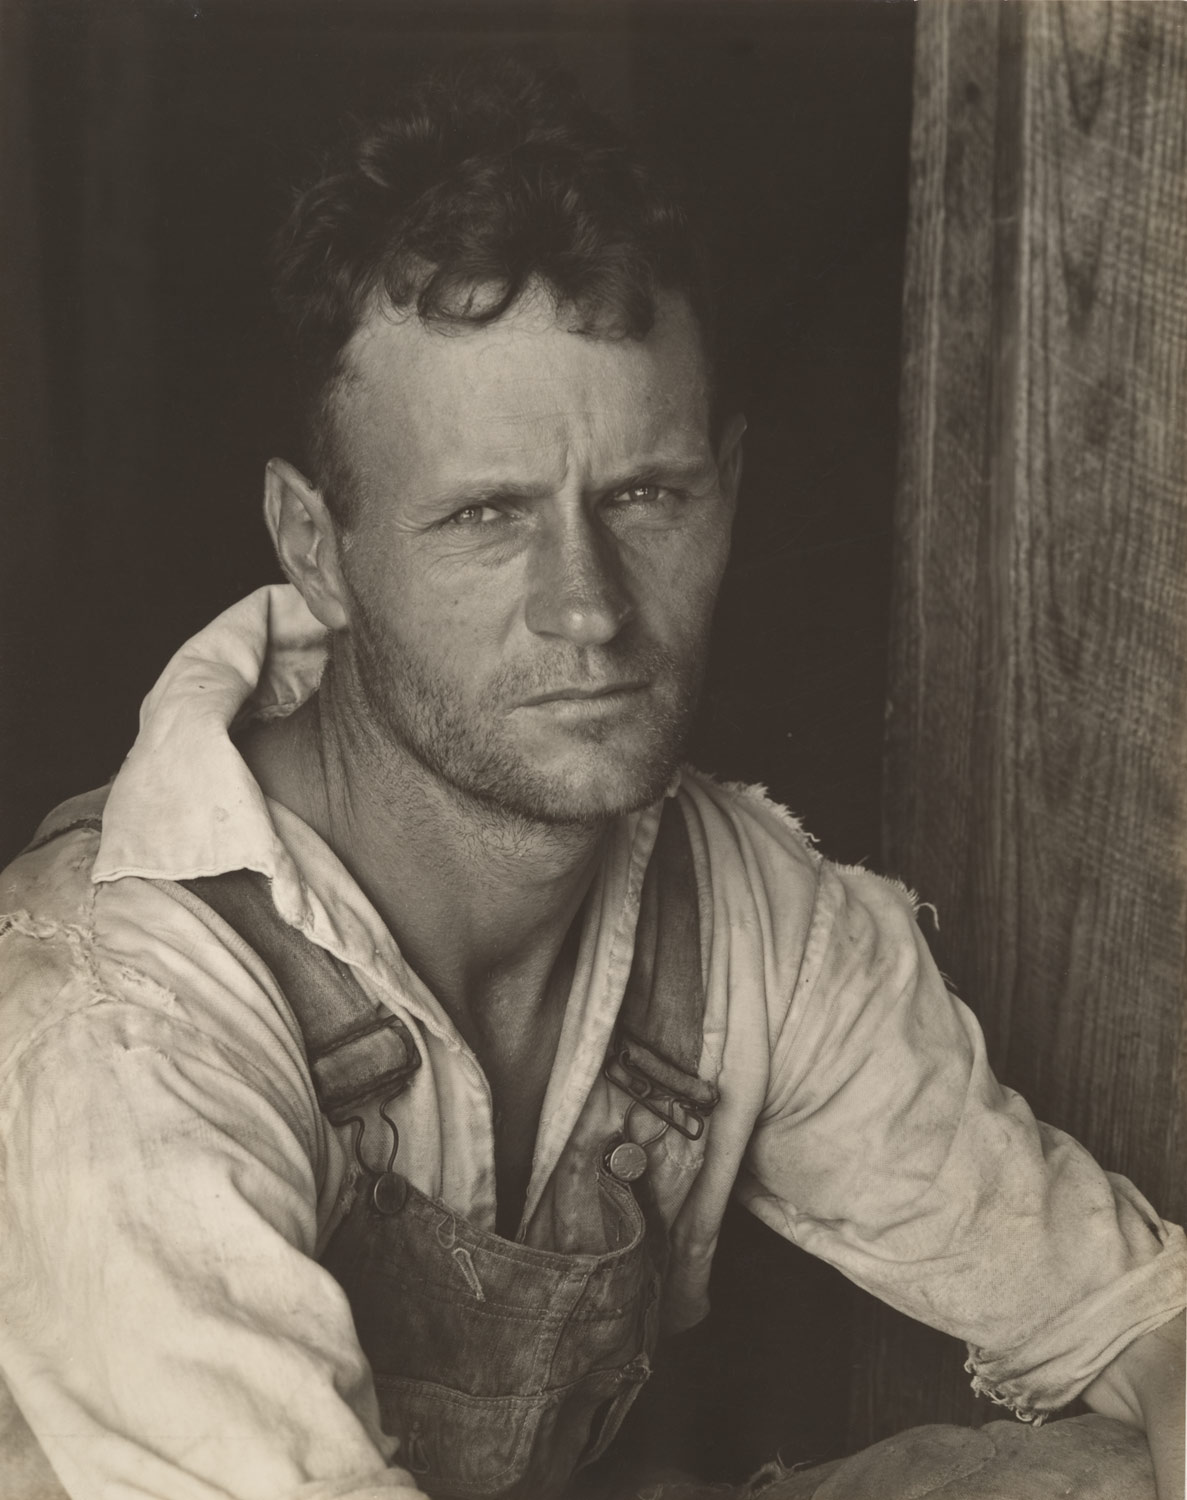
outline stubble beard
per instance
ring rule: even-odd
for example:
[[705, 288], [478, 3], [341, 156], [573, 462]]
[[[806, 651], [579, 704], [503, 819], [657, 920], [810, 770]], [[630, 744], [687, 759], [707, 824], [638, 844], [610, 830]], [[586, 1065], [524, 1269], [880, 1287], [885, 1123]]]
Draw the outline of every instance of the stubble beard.
[[555, 772], [539, 764], [516, 739], [500, 709], [576, 678], [553, 667], [545, 680], [540, 669], [506, 668], [485, 685], [482, 708], [467, 703], [457, 686], [390, 638], [363, 608], [359, 609], [338, 670], [349, 678], [369, 735], [480, 811], [503, 819], [557, 827], [594, 827], [655, 802], [671, 783], [690, 735], [702, 681], [708, 639], [702, 638], [684, 660], [653, 644], [638, 642], [599, 652], [602, 679], [649, 681], [653, 688], [635, 712], [642, 731], [631, 736], [631, 754], [624, 756], [614, 742], [622, 729], [612, 720], [592, 719], [571, 732], [574, 751]]

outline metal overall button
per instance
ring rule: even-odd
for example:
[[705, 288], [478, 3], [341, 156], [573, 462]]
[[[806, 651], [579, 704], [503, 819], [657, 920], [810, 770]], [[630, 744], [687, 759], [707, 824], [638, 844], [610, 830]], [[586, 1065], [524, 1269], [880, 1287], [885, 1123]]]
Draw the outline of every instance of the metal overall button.
[[385, 1171], [376, 1181], [372, 1190], [372, 1202], [377, 1211], [385, 1216], [393, 1216], [401, 1211], [407, 1198], [408, 1186], [406, 1179], [400, 1174], [393, 1171]]
[[605, 1165], [608, 1172], [620, 1182], [628, 1183], [636, 1181], [646, 1172], [648, 1164], [645, 1149], [634, 1141], [621, 1141], [608, 1150], [605, 1157]]
[[648, 1168], [646, 1148], [661, 1138], [669, 1127], [668, 1122], [663, 1123], [656, 1132], [644, 1141], [637, 1140], [632, 1136], [631, 1121], [636, 1109], [643, 1101], [635, 1099], [627, 1108], [620, 1136], [605, 1150], [603, 1160], [606, 1170], [617, 1180], [624, 1183], [632, 1183], [642, 1177]]
[[363, 1158], [361, 1147], [366, 1125], [362, 1116], [351, 1116], [344, 1122], [357, 1127], [353, 1141], [353, 1151], [358, 1168], [367, 1176], [373, 1178], [370, 1197], [374, 1207], [382, 1216], [393, 1216], [401, 1211], [407, 1198], [408, 1184], [405, 1178], [393, 1169], [399, 1148], [400, 1140], [398, 1127], [387, 1111], [396, 1096], [391, 1096], [380, 1105], [379, 1114], [391, 1131], [392, 1143], [385, 1168], [376, 1176]]

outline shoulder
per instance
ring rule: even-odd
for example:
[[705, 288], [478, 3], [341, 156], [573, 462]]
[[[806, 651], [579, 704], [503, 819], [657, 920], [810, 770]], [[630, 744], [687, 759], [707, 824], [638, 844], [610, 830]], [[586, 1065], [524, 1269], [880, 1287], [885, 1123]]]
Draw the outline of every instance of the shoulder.
[[735, 1053], [749, 1036], [755, 1064], [781, 1025], [800, 973], [817, 902], [823, 861], [794, 815], [768, 797], [763, 787], [723, 783], [697, 770], [684, 769], [675, 795], [689, 831], [700, 899], [700, 926], [708, 999], [705, 1024], [707, 1035], [719, 1028], [730, 1033]]
[[897, 881], [862, 867], [841, 865], [826, 858], [793, 814], [769, 797], [764, 787], [724, 783], [690, 768], [682, 773], [677, 796], [689, 827], [702, 890], [702, 913], [740, 956], [746, 935], [759, 938], [767, 982], [774, 981], [783, 1000], [818, 989], [817, 980], [833, 981], [886, 1003], [911, 988], [920, 964], [928, 962], [926, 946], [916, 920], [918, 904], [912, 892]]
[[90, 879], [99, 843], [99, 822], [106, 789], [64, 802], [42, 823], [30, 844], [0, 875], [0, 1067], [54, 1021], [92, 1003], [99, 983], [93, 969], [96, 888]]
[[763, 919], [775, 933], [792, 929], [803, 942], [848, 941], [860, 934], [889, 929], [901, 935], [905, 925], [913, 927], [917, 903], [913, 894], [900, 883], [859, 866], [845, 866], [828, 859], [793, 813], [770, 797], [764, 786], [722, 782], [690, 767], [682, 772], [676, 795], [690, 832], [700, 883], [711, 892], [711, 904], [718, 914], [728, 911], [735, 920], [749, 906], [762, 909]]
[[168, 883], [128, 877], [97, 883], [91, 878], [100, 842], [99, 824], [106, 788], [65, 803], [45, 820], [29, 847], [0, 875], [0, 1079], [14, 1077], [39, 1060], [92, 1047], [150, 1047], [174, 1056], [187, 1055], [262, 1087], [265, 1080], [278, 1080], [296, 1098], [308, 1093], [301, 1042], [294, 1018], [264, 965], [245, 953], [215, 915]]
[[715, 867], [737, 876], [739, 865], [749, 870], [751, 877], [761, 881], [768, 868], [812, 891], [823, 861], [812, 836], [805, 831], [797, 816], [772, 799], [762, 785], [722, 781], [688, 766], [682, 771], [676, 794], [695, 842], [700, 837]]
[[722, 858], [730, 850], [738, 856], [772, 862], [783, 872], [791, 870], [813, 890], [825, 885], [832, 899], [844, 899], [914, 914], [920, 904], [912, 891], [893, 877], [879, 874], [862, 865], [843, 865], [829, 859], [795, 813], [772, 798], [763, 784], [722, 781], [696, 768], [684, 767], [675, 793], [688, 822], [713, 841], [712, 852]]
[[101, 817], [109, 788], [105, 787], [81, 794], [59, 805], [42, 821], [28, 846], [0, 873], [0, 923], [9, 928], [21, 912], [45, 921], [86, 922], [92, 905], [94, 893], [90, 878], [99, 845]]

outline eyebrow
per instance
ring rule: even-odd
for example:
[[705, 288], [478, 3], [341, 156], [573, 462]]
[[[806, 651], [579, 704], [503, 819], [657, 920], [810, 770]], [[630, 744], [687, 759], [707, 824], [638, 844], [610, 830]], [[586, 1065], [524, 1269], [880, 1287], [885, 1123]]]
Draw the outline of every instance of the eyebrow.
[[[426, 501], [434, 507], [462, 508], [496, 500], [529, 501], [546, 499], [555, 492], [549, 483], [531, 484], [493, 475], [488, 478], [476, 478], [455, 489], [442, 489]], [[596, 486], [596, 494], [613, 494], [634, 484], [662, 481], [676, 486], [692, 484], [708, 475], [713, 469], [712, 457], [690, 460], [666, 460], [660, 456], [625, 470]]]

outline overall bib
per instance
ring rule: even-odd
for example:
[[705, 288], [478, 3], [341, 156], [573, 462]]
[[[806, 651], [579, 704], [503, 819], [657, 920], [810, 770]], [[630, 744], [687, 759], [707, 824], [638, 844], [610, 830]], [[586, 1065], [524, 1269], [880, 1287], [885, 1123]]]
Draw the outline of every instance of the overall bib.
[[[633, 965], [604, 1071], [622, 1094], [621, 1128], [574, 1160], [567, 1147], [569, 1244], [585, 1239], [596, 1248], [560, 1251], [508, 1240], [467, 1222], [442, 1202], [421, 1194], [398, 1170], [398, 1131], [386, 1111], [421, 1063], [415, 1041], [403, 1022], [365, 996], [349, 968], [281, 921], [262, 877], [247, 871], [186, 881], [184, 886], [226, 920], [267, 963], [300, 1023], [320, 1107], [332, 1124], [355, 1121], [355, 1167], [347, 1212], [320, 1259], [347, 1293], [360, 1342], [372, 1367], [384, 1428], [401, 1442], [397, 1460], [435, 1500], [547, 1500], [562, 1493], [575, 1471], [597, 1458], [613, 1438], [650, 1368], [658, 1330], [658, 1305], [667, 1253], [666, 1234], [648, 1189], [646, 1147], [668, 1128], [698, 1138], [718, 1096], [698, 1075], [704, 1005], [695, 871], [683, 814], [668, 800], [644, 883]], [[384, 1160], [361, 1155], [361, 1136], [382, 1132]]]

